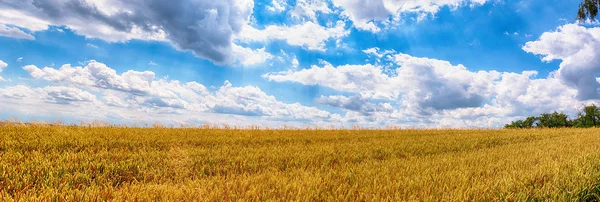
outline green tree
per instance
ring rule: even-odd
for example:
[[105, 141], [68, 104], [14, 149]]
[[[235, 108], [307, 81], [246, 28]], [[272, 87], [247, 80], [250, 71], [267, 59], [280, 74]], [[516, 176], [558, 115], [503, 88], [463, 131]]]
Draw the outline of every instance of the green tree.
[[552, 114], [546, 113], [542, 114], [536, 119], [540, 122], [537, 123], [537, 127], [549, 128], [568, 127], [571, 125], [568, 119], [568, 115], [565, 114], [561, 112], [562, 113], [556, 112], [550, 113]]
[[561, 112], [560, 113], [556, 112], [555, 111], [552, 115], [553, 125], [555, 127], [570, 127], [571, 125], [567, 115]]
[[538, 117], [530, 116], [532, 117], [528, 117], [524, 120], [520, 120], [514, 121], [509, 124], [507, 124], [506, 123], [505, 128], [531, 128], [535, 127], [534, 125], [539, 119]]
[[524, 128], [532, 128], [534, 127], [534, 123], [538, 120], [538, 118], [533, 116], [531, 116], [527, 118], [522, 122]]
[[592, 19], [592, 20], [596, 18], [598, 14], [598, 10], [600, 6], [600, 0], [583, 0], [583, 1], [579, 6], [577, 17], [578, 20]]
[[514, 121], [509, 124], [507, 124], [506, 123], [505, 128], [513, 128], [511, 129], [523, 128], [523, 121], [521, 120], [516, 120], [518, 121]]
[[578, 118], [574, 121], [576, 127], [595, 127], [599, 125], [600, 125], [600, 108], [595, 105], [591, 105], [589, 106], [585, 106], [583, 110], [578, 113]]

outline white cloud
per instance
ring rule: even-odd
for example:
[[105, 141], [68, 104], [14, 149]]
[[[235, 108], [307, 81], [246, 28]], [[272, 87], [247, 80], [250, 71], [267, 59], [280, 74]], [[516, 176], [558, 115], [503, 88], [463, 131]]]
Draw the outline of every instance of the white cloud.
[[326, 1], [318, 0], [297, 0], [296, 5], [291, 14], [292, 17], [301, 18], [308, 18], [309, 20], [316, 21], [316, 17], [317, 13], [328, 14], [328, 13], [332, 13], [332, 11], [328, 6], [327, 2]]
[[370, 55], [374, 55], [379, 58], [383, 57], [381, 56], [383, 55], [379, 54], [379, 48], [375, 47], [374, 48], [370, 48], [363, 50], [363, 53]]
[[238, 45], [234, 44], [233, 49], [233, 51], [236, 56], [236, 57], [240, 63], [244, 66], [250, 66], [264, 63], [268, 60], [269, 60], [273, 59], [273, 55], [267, 52], [265, 47], [258, 49], [254, 50], [250, 48], [242, 47]]
[[294, 56], [291, 63], [292, 64], [292, 68], [294, 68], [294, 69], [299, 67], [300, 64], [296, 56], [294, 54]]
[[158, 64], [152, 61], [151, 61], [147, 64], [150, 66], [157, 66]]
[[314, 65], [309, 69], [305, 69], [297, 71], [290, 71], [266, 74], [262, 76], [269, 80], [279, 82], [285, 82], [287, 81], [300, 83], [306, 85], [319, 85], [341, 91], [368, 94], [375, 94], [375, 98], [383, 98], [392, 99], [398, 96], [390, 86], [390, 77], [383, 74], [380, 68], [370, 64], [364, 65], [346, 65], [335, 67], [328, 63], [321, 67]]
[[375, 98], [392, 100], [398, 98], [402, 93], [404, 98], [416, 103], [418, 108], [438, 110], [480, 106], [483, 102], [483, 96], [489, 95], [489, 87], [486, 83], [500, 76], [498, 72], [471, 72], [461, 65], [453, 66], [449, 62], [432, 59], [414, 57], [404, 54], [396, 54], [394, 60], [401, 67], [396, 70], [395, 75], [384, 74], [382, 67], [369, 64], [365, 65], [346, 65], [337, 67], [327, 64], [323, 67], [314, 66], [310, 68], [294, 72], [290, 71], [262, 75], [267, 79], [278, 82], [289, 81], [301, 83], [307, 85], [320, 85], [340, 91], [371, 95]]
[[78, 88], [61, 86], [49, 86], [42, 89], [47, 95], [45, 99], [49, 102], [59, 104], [72, 104], [78, 102], [92, 102], [96, 101], [96, 96], [86, 91], [82, 90]]
[[25, 58], [22, 57], [18, 57], [20, 58], [17, 58], [16, 62], [18, 63], [23, 62], [21, 61]]
[[2, 72], [4, 68], [5, 68], [9, 65], [8, 64], [1, 60], [0, 61], [0, 72]]
[[81, 102], [97, 102], [96, 96], [84, 90], [78, 88], [62, 86], [48, 86], [41, 88], [33, 88], [23, 85], [18, 85], [16, 86], [10, 86], [0, 89], [0, 97], [6, 98], [17, 99], [38, 99], [44, 103], [48, 103], [70, 105], [76, 105]]
[[394, 53], [396, 52], [392, 50], [386, 50], [382, 51], [378, 48], [376, 47], [372, 47], [374, 48], [370, 48], [363, 50], [363, 54], [364, 53], [370, 56], [372, 56], [371, 55], [376, 57], [377, 59], [381, 59], [385, 56], [389, 56]]
[[[237, 120], [242, 120], [240, 125], [274, 123], [280, 124], [290, 122], [298, 124], [309, 121], [326, 122], [339, 120], [339, 116], [313, 107], [304, 106], [298, 103], [289, 104], [278, 101], [275, 97], [268, 95], [259, 88], [254, 86], [235, 87], [228, 81], [215, 92], [210, 92], [204, 85], [194, 82], [182, 83], [176, 80], [160, 79], [155, 78], [154, 72], [148, 71], [140, 72], [130, 70], [118, 75], [115, 70], [97, 61], [89, 61], [84, 67], [74, 67], [68, 64], [56, 69], [45, 67], [40, 69], [32, 65], [22, 67], [30, 74], [33, 79], [49, 81], [56, 85], [39, 88], [33, 88], [22, 85], [0, 88], [0, 106], [11, 106], [11, 110], [15, 110], [24, 113], [33, 108], [39, 108], [45, 113], [54, 114], [53, 109], [65, 109], [61, 105], [73, 107], [68, 112], [75, 110], [87, 111], [92, 110], [100, 112], [92, 118], [107, 119], [115, 115], [119, 119], [134, 121], [139, 119], [144, 120], [156, 118], [156, 114], [167, 114], [163, 118], [167, 121], [177, 120], [182, 122], [218, 121], [224, 123], [237, 123]], [[75, 113], [76, 117], [91, 118], [84, 113]], [[256, 117], [254, 121], [248, 121], [249, 116]], [[180, 116], [174, 117], [168, 114], [177, 114]], [[221, 120], [211, 118], [221, 116]], [[96, 98], [96, 94], [104, 96]]]
[[34, 40], [36, 38], [35, 37], [28, 33], [27, 33], [20, 29], [15, 27], [9, 27], [1, 23], [0, 24], [0, 36], [10, 37], [20, 39]]
[[237, 39], [243, 42], [265, 42], [269, 40], [283, 40], [287, 42], [287, 44], [294, 46], [300, 46], [310, 50], [316, 50], [325, 51], [325, 43], [331, 39], [336, 39], [344, 37], [348, 35], [349, 31], [345, 29], [345, 23], [342, 21], [338, 21], [334, 27], [325, 27], [310, 21], [289, 27], [285, 26], [268, 25], [265, 29], [260, 30], [250, 26], [245, 26], [242, 32], [237, 37]]
[[543, 56], [542, 60], [548, 62], [555, 60], [561, 60], [560, 67], [556, 72], [556, 77], [569, 86], [575, 87], [578, 91], [578, 98], [581, 100], [596, 99], [600, 98], [598, 91], [600, 86], [595, 75], [600, 73], [600, 28], [588, 28], [574, 24], [568, 24], [558, 28], [556, 31], [543, 33], [538, 40], [526, 43], [522, 48], [527, 52]]
[[287, 4], [285, 0], [272, 0], [271, 3], [271, 5], [268, 5], [266, 8], [271, 11], [274, 12], [282, 12], [286, 10], [286, 8]]
[[107, 90], [104, 94], [103, 99], [107, 106], [118, 107], [124, 108], [128, 106], [128, 104], [122, 101], [115, 93], [108, 91]]
[[253, 86], [249, 86], [236, 88], [232, 87], [231, 83], [225, 81], [225, 85], [221, 86], [215, 94], [217, 101], [214, 107], [213, 111], [219, 113], [226, 113], [259, 116], [278, 116], [299, 119], [322, 118], [328, 118], [331, 116], [328, 112], [312, 107], [307, 107], [303, 106], [298, 103], [292, 104], [285, 104], [276, 100], [275, 97], [268, 95], [258, 88]]
[[100, 48], [99, 47], [93, 44], [89, 43], [87, 43], [86, 46], [90, 48], [96, 49]]
[[23, 85], [19, 85], [15, 86], [9, 86], [4, 88], [0, 88], [0, 97], [16, 99], [20, 99], [28, 97], [31, 98], [35, 97], [39, 97], [39, 93], [37, 92], [33, 89], [27, 86]]
[[332, 0], [334, 6], [341, 8], [345, 11], [341, 13], [353, 21], [355, 27], [362, 30], [366, 30], [374, 32], [380, 31], [380, 28], [376, 26], [374, 22], [384, 22], [388, 21], [390, 17], [396, 17], [404, 13], [415, 13], [421, 18], [427, 15], [437, 13], [440, 9], [442, 7], [446, 6], [455, 7], [463, 5], [479, 5], [483, 4], [488, 0], [445, 0], [441, 1], [437, 0], [419, 0], [417, 1], [411, 0]]
[[[0, 74], [3, 70], [3, 69], [7, 67], [8, 65], [8, 64], [1, 60], [0, 61]], [[4, 78], [0, 76], [0, 81], [4, 81]]]
[[48, 67], [40, 69], [35, 66], [31, 65], [23, 67], [33, 78], [45, 80], [60, 83], [68, 83], [79, 86], [89, 86], [126, 92], [137, 94], [155, 94], [158, 92], [152, 92], [151, 86], [155, 76], [154, 72], [148, 71], [140, 72], [130, 70], [120, 75], [117, 74], [115, 70], [110, 68], [104, 64], [95, 61], [91, 61], [84, 67], [73, 67], [69, 64], [63, 65], [59, 70]]

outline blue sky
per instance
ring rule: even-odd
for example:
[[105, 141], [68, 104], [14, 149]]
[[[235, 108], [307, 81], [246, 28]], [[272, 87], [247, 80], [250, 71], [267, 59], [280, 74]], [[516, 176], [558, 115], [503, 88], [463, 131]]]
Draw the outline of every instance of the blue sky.
[[35, 4], [30, 1], [0, 3], [0, 106], [5, 109], [0, 115], [2, 119], [14, 117], [25, 120], [104, 121], [115, 123], [215, 124], [280, 126], [285, 125], [305, 126], [422, 127], [499, 127], [515, 119], [557, 110], [573, 114], [583, 105], [597, 102], [599, 85], [595, 76], [600, 70], [600, 33], [595, 22], [575, 22], [578, 0], [557, 1], [525, 0], [473, 0], [425, 1], [378, 0], [366, 2], [355, 0], [277, 0], [177, 1], [166, 7], [162, 1], [132, 1], [126, 4], [115, 0], [90, 1], [51, 0]]

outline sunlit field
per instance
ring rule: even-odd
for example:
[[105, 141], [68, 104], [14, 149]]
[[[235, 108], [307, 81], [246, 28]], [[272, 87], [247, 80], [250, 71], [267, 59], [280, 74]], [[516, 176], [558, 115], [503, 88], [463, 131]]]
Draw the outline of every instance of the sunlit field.
[[0, 126], [0, 200], [56, 201], [135, 200], [147, 201], [166, 200], [189, 201], [256, 200], [295, 201], [391, 201], [406, 200], [429, 201], [447, 200], [456, 201], [474, 200], [479, 201], [504, 200], [596, 200], [600, 191], [600, 129], [481, 130], [255, 130], [85, 127], [63, 126]]

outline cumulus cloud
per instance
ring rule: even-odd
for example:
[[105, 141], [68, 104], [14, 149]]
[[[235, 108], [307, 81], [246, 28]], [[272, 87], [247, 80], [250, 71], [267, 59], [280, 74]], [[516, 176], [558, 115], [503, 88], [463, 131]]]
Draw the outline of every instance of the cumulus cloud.
[[348, 35], [349, 31], [345, 29], [345, 24], [343, 21], [339, 21], [332, 27], [325, 27], [313, 22], [309, 21], [301, 24], [290, 26], [286, 26], [270, 25], [265, 27], [267, 28], [260, 30], [250, 26], [245, 26], [242, 32], [237, 37], [238, 40], [244, 42], [265, 42], [269, 40], [284, 40], [288, 45], [304, 47], [309, 50], [315, 50], [324, 51], [326, 42], [332, 39], [338, 39]]
[[[557, 110], [565, 111], [572, 114], [585, 103], [575, 100], [576, 90], [562, 83], [558, 77], [536, 78], [537, 71], [525, 71], [520, 73], [489, 71], [471, 71], [462, 65], [454, 65], [447, 61], [427, 58], [415, 57], [393, 51], [381, 51], [377, 49], [368, 49], [365, 53], [374, 55], [392, 65], [393, 71], [385, 72], [383, 66], [370, 64], [360, 65], [343, 65], [335, 67], [323, 61], [323, 66], [313, 66], [307, 69], [270, 73], [263, 75], [266, 79], [276, 82], [294, 82], [306, 85], [317, 85], [348, 93], [355, 93], [350, 97], [336, 95], [318, 98], [314, 102], [343, 109], [348, 112], [342, 121], [369, 124], [384, 123], [394, 125], [434, 126], [457, 127], [498, 127], [515, 118]], [[371, 103], [368, 99], [387, 100], [384, 105]]]
[[398, 94], [390, 85], [390, 77], [382, 73], [381, 68], [369, 64], [363, 65], [346, 65], [335, 67], [327, 62], [323, 67], [315, 65], [308, 69], [304, 69], [297, 71], [292, 71], [269, 73], [264, 75], [262, 77], [272, 81], [281, 82], [295, 82], [307, 85], [319, 85], [341, 91], [358, 93], [373, 94], [375, 98], [382, 98], [391, 99], [396, 98]]
[[110, 68], [104, 64], [95, 61], [91, 61], [84, 67], [73, 67], [69, 64], [64, 65], [58, 70], [50, 67], [38, 68], [36, 66], [30, 65], [23, 67], [33, 78], [45, 80], [60, 83], [67, 83], [82, 86], [89, 86], [126, 92], [133, 94], [142, 95], [155, 93], [157, 92], [152, 92], [151, 83], [154, 80], [155, 74], [150, 71], [139, 72], [130, 70], [120, 75], [118, 75], [114, 69]]
[[413, 57], [405, 54], [397, 54], [393, 59], [399, 67], [392, 76], [384, 73], [382, 67], [369, 64], [363, 65], [347, 65], [335, 67], [327, 63], [324, 67], [313, 66], [309, 69], [305, 69], [298, 71], [292, 71], [266, 74], [262, 76], [273, 81], [281, 82], [288, 81], [296, 82], [308, 85], [320, 85], [340, 91], [371, 95], [375, 98], [393, 100], [402, 95], [403, 100], [411, 100], [407, 105], [414, 104], [419, 108], [439, 110], [481, 106], [485, 100], [484, 97], [490, 94], [489, 81], [497, 79], [501, 74], [494, 72], [471, 72], [461, 65], [453, 65], [446, 61], [424, 58]]
[[24, 85], [18, 85], [14, 86], [10, 86], [0, 89], [0, 97], [6, 98], [17, 99], [38, 99], [46, 103], [49, 103], [65, 105], [75, 105], [81, 102], [96, 102], [96, 96], [87, 91], [78, 88], [63, 86], [48, 86], [41, 88], [32, 88], [28, 86]]
[[560, 27], [555, 31], [543, 33], [538, 40], [526, 43], [522, 48], [527, 52], [543, 56], [541, 60], [549, 62], [555, 60], [561, 60], [560, 67], [556, 72], [556, 77], [568, 85], [574, 87], [578, 90], [578, 98], [581, 100], [598, 99], [600, 95], [598, 91], [600, 86], [595, 75], [600, 73], [600, 28], [588, 28], [574, 24], [568, 24]]
[[298, 103], [292, 104], [285, 104], [276, 100], [274, 96], [269, 96], [257, 87], [250, 86], [235, 88], [228, 81], [215, 93], [217, 101], [213, 111], [220, 113], [226, 113], [255, 116], [279, 116], [297, 119], [322, 118], [329, 118], [331, 114], [313, 107], [305, 107]]
[[[41, 68], [31, 65], [23, 67], [33, 79], [48, 81], [56, 85], [37, 89], [24, 86], [18, 86], [1, 88], [0, 94], [4, 99], [15, 100], [38, 100], [37, 105], [44, 103], [67, 105], [92, 106], [126, 118], [128, 113], [145, 114], [149, 116], [156, 114], [180, 114], [185, 118], [189, 116], [196, 117], [200, 114], [230, 114], [237, 116], [257, 116], [274, 121], [294, 121], [298, 122], [312, 120], [330, 121], [339, 116], [313, 107], [308, 107], [298, 103], [289, 104], [279, 101], [274, 97], [267, 94], [257, 87], [253, 86], [235, 87], [228, 81], [215, 92], [211, 92], [202, 84], [195, 82], [182, 83], [176, 80], [168, 80], [167, 78], [157, 79], [154, 72], [148, 71], [139, 72], [130, 70], [120, 74], [113, 69], [102, 63], [95, 61], [90, 61], [84, 66], [72, 66], [68, 64], [64, 65], [58, 69], [47, 67]], [[103, 95], [97, 99], [95, 94]]]
[[28, 33], [27, 33], [20, 29], [15, 27], [9, 27], [5, 25], [0, 23], [0, 36], [10, 37], [20, 39], [34, 40], [36, 38], [35, 37]]
[[[232, 37], [246, 25], [252, 12], [254, 4], [253, 0], [227, 0], [223, 1], [201, 0], [196, 1], [186, 0], [167, 1], [157, 0], [134, 0], [130, 1], [108, 0], [97, 1], [87, 0], [51, 0], [47, 1], [0, 1], [0, 23], [11, 24], [34, 31], [47, 30], [49, 25], [64, 26], [83, 36], [102, 39], [111, 42], [121, 42], [133, 39], [148, 40], [163, 40], [172, 43], [176, 48], [193, 52], [199, 57], [208, 59], [218, 63], [228, 63], [232, 61]], [[7, 30], [0, 28], [0, 34]]]
[[403, 13], [414, 13], [421, 16], [437, 13], [441, 7], [447, 6], [456, 7], [462, 5], [480, 5], [489, 0], [446, 0], [442, 1], [436, 0], [420, 0], [416, 1], [410, 0], [333, 0], [333, 5], [344, 10], [342, 14], [346, 16], [353, 22], [355, 27], [362, 30], [367, 30], [373, 32], [377, 32], [381, 30], [374, 22], [379, 22], [386, 21], [391, 17], [393, 18], [398, 16]]
[[414, 57], [404, 54], [398, 54], [395, 58], [395, 62], [402, 66], [396, 70], [397, 75], [394, 79], [400, 88], [406, 90], [400, 90], [403, 94], [403, 100], [411, 100], [417, 103], [420, 108], [440, 110], [475, 107], [481, 106], [484, 102], [484, 97], [489, 96], [492, 90], [489, 82], [499, 78], [500, 73], [494, 71], [490, 72], [482, 71], [476, 72], [472, 72], [462, 65], [453, 65], [447, 61], [425, 58]]
[[104, 103], [108, 106], [124, 108], [128, 106], [128, 104], [122, 101], [122, 99], [115, 95], [116, 94], [109, 91], [106, 91], [103, 96]]
[[48, 87], [44, 87], [43, 90], [46, 95], [46, 99], [48, 102], [60, 104], [71, 104], [77, 102], [91, 102], [96, 101], [96, 96], [86, 91], [82, 90], [78, 88], [61, 86], [50, 86]]
[[17, 85], [15, 86], [9, 86], [4, 88], [0, 88], [0, 96], [4, 98], [18, 99], [39, 97], [39, 93], [27, 86], [23, 85]]

